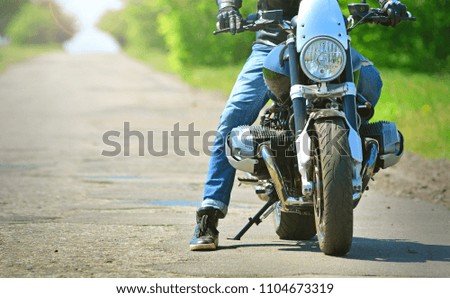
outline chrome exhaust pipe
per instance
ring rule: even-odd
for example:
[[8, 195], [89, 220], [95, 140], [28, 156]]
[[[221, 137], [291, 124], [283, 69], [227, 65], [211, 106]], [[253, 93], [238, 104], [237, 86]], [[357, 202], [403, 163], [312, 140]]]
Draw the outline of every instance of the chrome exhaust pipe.
[[259, 148], [259, 154], [263, 159], [265, 163], [274, 186], [276, 192], [282, 204], [284, 210], [288, 211], [287, 207], [291, 202], [302, 203], [304, 202], [302, 198], [291, 198], [288, 193], [287, 188], [282, 178], [281, 172], [275, 161], [272, 151], [268, 144], [262, 144]]
[[376, 164], [379, 152], [379, 148], [378, 143], [375, 139], [371, 139], [365, 138], [365, 144], [366, 152], [368, 153], [365, 159], [365, 163], [363, 167], [361, 175], [362, 179], [362, 187], [361, 191], [353, 194], [353, 209], [358, 205], [363, 193], [366, 189], [370, 180], [374, 176], [375, 172]]
[[376, 165], [377, 160], [379, 152], [379, 148], [378, 143], [376, 140], [372, 139], [366, 139], [365, 146], [368, 153], [367, 157], [365, 159], [366, 161], [362, 171], [363, 188], [362, 190], [363, 192], [366, 188], [371, 178], [374, 176]]

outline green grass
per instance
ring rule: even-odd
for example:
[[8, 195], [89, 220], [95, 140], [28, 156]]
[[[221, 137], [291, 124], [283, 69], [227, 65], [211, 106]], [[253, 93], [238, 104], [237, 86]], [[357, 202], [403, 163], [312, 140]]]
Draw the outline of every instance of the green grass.
[[[407, 151], [413, 152], [428, 158], [443, 158], [450, 159], [450, 122], [449, 118], [450, 110], [450, 74], [439, 75], [412, 73], [404, 70], [380, 69], [384, 84], [382, 95], [376, 110], [374, 121], [381, 120], [395, 121], [405, 138], [405, 147]], [[242, 66], [227, 66], [219, 69], [215, 68], [202, 67], [193, 69], [184, 69], [180, 76], [187, 82], [193, 86], [205, 89], [221, 90], [228, 95]], [[168, 66], [167, 55], [158, 51], [147, 53], [140, 53], [128, 49], [128, 53], [160, 70], [172, 72]]]
[[226, 94], [230, 93], [236, 78], [242, 66], [226, 66], [219, 69], [217, 68], [206, 67], [194, 68], [186, 68], [181, 71], [181, 73], [176, 72], [169, 66], [168, 55], [160, 50], [159, 49], [145, 50], [134, 47], [128, 47], [124, 49], [127, 54], [149, 65], [156, 70], [173, 73], [177, 74], [193, 87], [209, 90], [218, 90], [222, 91]]
[[163, 52], [162, 50], [156, 49], [149, 49], [151, 50], [135, 47], [125, 47], [124, 50], [127, 54], [145, 63], [151, 65], [155, 69], [160, 71], [169, 72], [173, 72], [169, 66], [168, 59], [168, 54]]
[[220, 90], [226, 94], [230, 93], [237, 77], [243, 66], [225, 66], [220, 68], [214, 68], [202, 67], [186, 71], [182, 75], [183, 79], [193, 86], [208, 90]]
[[405, 137], [405, 146], [406, 150], [417, 153], [425, 157], [434, 158], [445, 158], [450, 159], [450, 120], [449, 116], [450, 112], [450, 74], [440, 75], [436, 74], [434, 75], [420, 74], [397, 70], [381, 69], [384, 85], [381, 99], [376, 109], [375, 120], [386, 120], [395, 121], [397, 125]]
[[61, 46], [57, 45], [34, 45], [20, 46], [11, 44], [7, 46], [0, 47], [0, 72], [4, 71], [9, 65], [37, 56], [50, 51], [61, 49]]

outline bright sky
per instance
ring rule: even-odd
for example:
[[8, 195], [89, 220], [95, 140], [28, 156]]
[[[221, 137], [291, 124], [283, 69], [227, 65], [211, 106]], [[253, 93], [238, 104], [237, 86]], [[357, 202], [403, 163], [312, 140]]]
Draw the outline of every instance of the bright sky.
[[108, 10], [121, 8], [123, 4], [121, 0], [55, 0], [63, 9], [76, 17], [79, 22], [80, 27], [88, 27], [94, 25], [99, 19], [102, 14]]
[[111, 53], [118, 52], [120, 48], [116, 41], [110, 36], [98, 30], [95, 25], [99, 20], [102, 14], [109, 10], [118, 9], [122, 7], [122, 0], [53, 0], [62, 7], [64, 11], [76, 18], [79, 31], [74, 37], [65, 44], [65, 49], [70, 53], [95, 53], [102, 52]]

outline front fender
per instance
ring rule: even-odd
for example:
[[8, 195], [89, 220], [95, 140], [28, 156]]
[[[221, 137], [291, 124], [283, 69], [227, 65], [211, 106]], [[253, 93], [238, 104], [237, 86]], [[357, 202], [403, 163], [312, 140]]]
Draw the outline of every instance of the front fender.
[[355, 131], [348, 121], [343, 112], [332, 109], [324, 109], [317, 112], [311, 113], [310, 118], [307, 125], [310, 125], [319, 119], [327, 119], [340, 118], [344, 120], [349, 131], [348, 137], [350, 150], [351, 150], [351, 154], [354, 161], [361, 163], [363, 159], [363, 155], [362, 142], [360, 137], [357, 131]]
[[340, 118], [344, 120], [349, 131], [348, 134], [348, 139], [350, 151], [353, 161], [354, 166], [353, 169], [353, 185], [355, 190], [359, 190], [362, 186], [362, 182], [360, 174], [361, 172], [363, 157], [363, 152], [361, 139], [358, 133], [350, 125], [343, 112], [332, 109], [325, 109], [311, 113], [309, 118], [303, 130], [295, 141], [297, 153], [298, 168], [302, 178], [303, 189], [303, 193], [307, 195], [312, 193], [313, 187], [311, 173], [312, 173], [311, 168], [312, 162], [311, 162], [314, 152], [312, 152], [312, 141], [309, 133], [315, 122], [320, 119], [328, 119], [332, 122], [332, 119]]

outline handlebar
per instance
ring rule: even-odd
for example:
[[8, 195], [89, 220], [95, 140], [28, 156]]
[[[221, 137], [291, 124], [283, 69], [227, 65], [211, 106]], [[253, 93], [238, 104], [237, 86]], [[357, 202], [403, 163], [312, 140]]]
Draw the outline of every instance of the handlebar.
[[[256, 32], [264, 28], [269, 25], [279, 24], [284, 23], [289, 23], [283, 20], [283, 10], [270, 10], [268, 11], [260, 11], [256, 14], [251, 14], [243, 21], [244, 25], [236, 30], [236, 33], [247, 31], [252, 31]], [[231, 31], [229, 27], [224, 29], [219, 29], [213, 32], [214, 35], [229, 32]]]
[[[392, 19], [388, 16], [385, 15], [381, 10], [382, 9], [376, 9], [374, 8], [370, 10], [369, 14], [364, 17], [363, 18], [365, 22], [373, 23], [378, 24], [388, 25], [390, 24]], [[400, 17], [399, 20], [404, 21], [416, 21], [416, 17], [412, 17], [410, 12], [407, 12], [408, 16], [409, 17]]]
[[[348, 5], [349, 10], [351, 17], [348, 19], [352, 21], [352, 25], [348, 30], [349, 32], [359, 25], [365, 23], [372, 23], [386, 25], [391, 25], [392, 21], [392, 18], [384, 13], [380, 8], [370, 8], [367, 3], [353, 3]], [[414, 21], [417, 19], [412, 16], [410, 12], [407, 12], [408, 17], [400, 17], [399, 20], [402, 21]], [[353, 21], [357, 21], [356, 25], [353, 25]]]
[[[258, 31], [262, 29], [266, 26], [271, 24], [275, 24], [277, 22], [273, 21], [268, 21], [264, 23], [254, 23], [250, 22], [250, 23], [245, 20], [244, 23], [245, 25], [240, 28], [239, 27], [236, 31], [236, 33], [240, 33], [246, 31], [254, 31], [254, 32]], [[212, 34], [217, 35], [223, 33], [229, 32], [231, 31], [230, 28], [226, 28], [224, 29], [215, 30]]]
[[[291, 22], [283, 20], [283, 10], [271, 10], [269, 11], [260, 11], [256, 14], [249, 15], [243, 22], [244, 25], [240, 28], [235, 29], [237, 34], [245, 31], [258, 31], [270, 25], [282, 25], [287, 30], [291, 29]], [[392, 19], [383, 13], [381, 9], [377, 8], [369, 8], [367, 4], [365, 4], [366, 11], [350, 10], [351, 16], [358, 23], [347, 30], [350, 31], [349, 32], [360, 24], [365, 23], [372, 23], [386, 25], [390, 25]], [[412, 17], [411, 12], [407, 12], [409, 17], [400, 17], [399, 20], [404, 21], [416, 21], [416, 17]], [[223, 29], [214, 30], [213, 34], [216, 35], [223, 33], [230, 32], [230, 28]], [[357, 4], [352, 4], [353, 6], [357, 6]]]
[[[246, 31], [257, 31], [260, 29], [254, 29], [254, 25], [253, 24], [249, 24], [245, 22], [245, 25], [240, 28], [238, 28], [236, 29], [236, 33], [240, 33]], [[214, 31], [213, 34], [216, 35], [223, 33], [226, 33], [231, 31], [231, 29], [230, 28], [227, 28], [223, 29], [219, 29]]]

